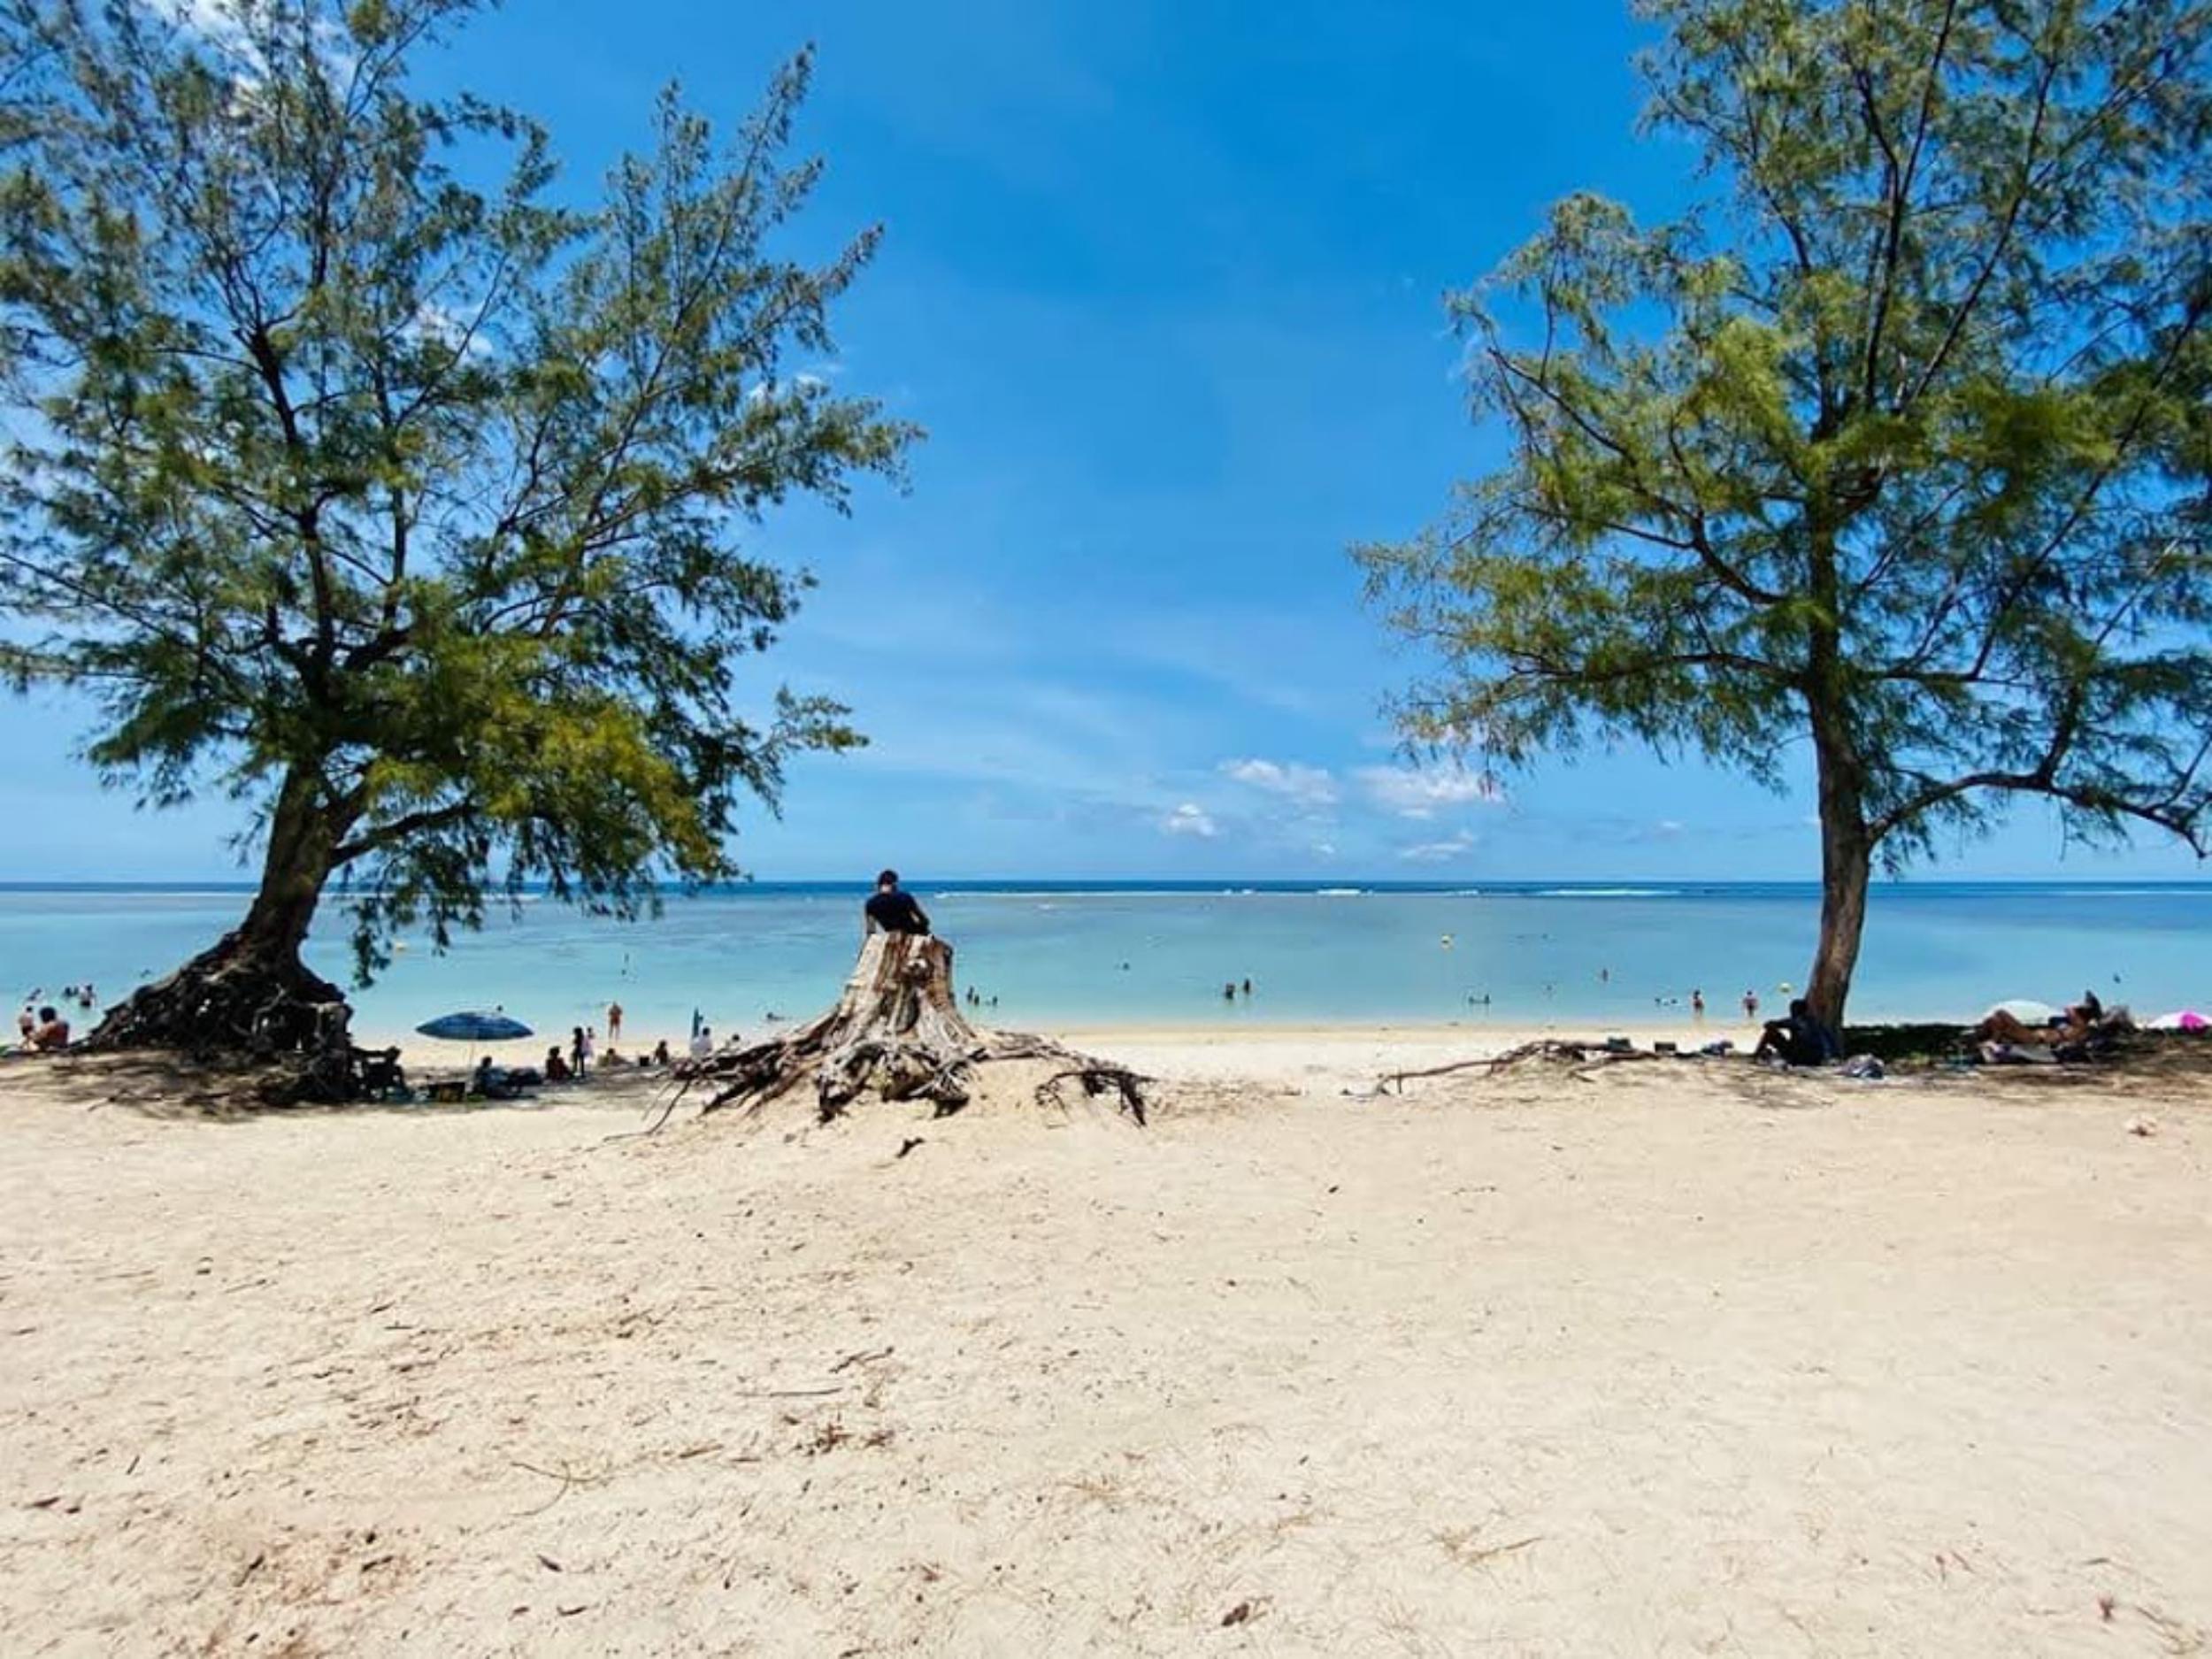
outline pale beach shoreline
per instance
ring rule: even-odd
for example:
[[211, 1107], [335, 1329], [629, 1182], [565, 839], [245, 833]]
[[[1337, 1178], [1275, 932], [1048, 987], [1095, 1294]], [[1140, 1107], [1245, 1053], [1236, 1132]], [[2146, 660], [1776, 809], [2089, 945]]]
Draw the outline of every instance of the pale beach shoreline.
[[[1084, 1049], [1190, 1077], [1276, 1080], [1309, 1074], [1317, 1068], [1356, 1069], [1371, 1063], [1385, 1071], [1429, 1062], [1438, 1055], [1486, 1058], [1532, 1042], [1551, 1040], [1601, 1042], [1609, 1036], [1624, 1037], [1640, 1048], [1671, 1041], [1685, 1054], [1724, 1039], [1741, 1055], [1756, 1044], [1766, 1010], [1759, 1020], [1734, 1019], [1551, 1022], [1211, 1023], [1046, 1024], [1039, 1033]], [[355, 1043], [370, 1050], [399, 1048], [404, 1065], [439, 1074], [463, 1071], [486, 1054], [501, 1066], [537, 1066], [556, 1041], [566, 1056], [570, 1033], [551, 1032], [526, 1040], [475, 1045], [426, 1038], [416, 1032], [357, 1031]], [[688, 1058], [688, 1033], [626, 1029], [615, 1049], [632, 1062], [664, 1040], [673, 1060]], [[749, 1025], [740, 1035], [744, 1042], [771, 1040], [803, 1021]], [[603, 1029], [596, 1041], [603, 1056], [610, 1045]], [[991, 1020], [978, 1018], [979, 1028], [993, 1028]]]

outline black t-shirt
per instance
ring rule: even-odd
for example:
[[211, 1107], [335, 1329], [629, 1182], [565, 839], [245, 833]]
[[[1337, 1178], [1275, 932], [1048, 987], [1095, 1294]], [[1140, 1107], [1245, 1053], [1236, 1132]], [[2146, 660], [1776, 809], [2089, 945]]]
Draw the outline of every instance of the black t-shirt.
[[931, 930], [928, 919], [915, 899], [902, 889], [876, 892], [866, 900], [864, 907], [866, 916], [886, 932], [895, 933], [928, 934]]

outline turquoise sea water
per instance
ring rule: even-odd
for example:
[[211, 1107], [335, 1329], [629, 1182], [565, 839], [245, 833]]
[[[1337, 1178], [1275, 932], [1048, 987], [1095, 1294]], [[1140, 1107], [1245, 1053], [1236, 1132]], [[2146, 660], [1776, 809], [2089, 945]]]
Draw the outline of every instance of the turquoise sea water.
[[[1803, 979], [1816, 926], [1817, 891], [1801, 884], [1535, 884], [1432, 887], [920, 882], [913, 886], [956, 949], [959, 980], [1000, 1000], [992, 1018], [1018, 1025], [1612, 1021], [1678, 1018], [1700, 987], [1716, 1016], [1732, 1016], [1747, 987], [1776, 1008], [1783, 984]], [[696, 1007], [724, 1036], [760, 1027], [769, 1011], [803, 1016], [832, 999], [858, 944], [860, 887], [764, 884], [669, 901], [659, 918], [624, 926], [534, 900], [437, 956], [419, 938], [357, 1002], [357, 1031], [395, 1033], [453, 1008], [501, 1006], [545, 1032], [598, 1022], [610, 998], [622, 1002], [633, 1032], [682, 1033]], [[1971, 1017], [2008, 996], [2064, 1002], [2086, 987], [2147, 1017], [2181, 1006], [2212, 1007], [2212, 884], [1913, 884], [1877, 889], [1852, 1012], [1855, 1018]], [[71, 887], [0, 887], [0, 970], [18, 994], [90, 979], [109, 1001], [211, 942], [243, 912], [242, 890]], [[345, 921], [334, 906], [309, 951], [316, 967], [346, 979]], [[1255, 995], [1225, 1002], [1222, 985], [1250, 977]]]

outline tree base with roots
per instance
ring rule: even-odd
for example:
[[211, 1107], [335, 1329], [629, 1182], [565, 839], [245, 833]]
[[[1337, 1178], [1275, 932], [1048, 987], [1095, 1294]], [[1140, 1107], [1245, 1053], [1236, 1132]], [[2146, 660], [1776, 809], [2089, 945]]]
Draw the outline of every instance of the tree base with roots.
[[349, 1013], [341, 989], [302, 965], [296, 954], [256, 951], [234, 932], [160, 980], [142, 987], [109, 1010], [84, 1042], [89, 1049], [172, 1048], [193, 1054], [238, 1053], [265, 1056], [311, 1050], [326, 1043], [334, 1019], [342, 1028]]
[[265, 1069], [256, 1091], [263, 1104], [345, 1101], [359, 1097], [358, 1056], [349, 1038], [349, 1008], [339, 988], [303, 966], [296, 953], [257, 951], [235, 932], [161, 979], [142, 987], [108, 1010], [81, 1046], [88, 1051], [174, 1050], [197, 1060], [246, 1060]]
[[1053, 1100], [1063, 1082], [1076, 1081], [1089, 1097], [1110, 1092], [1139, 1124], [1145, 1122], [1144, 1079], [1130, 1070], [1032, 1035], [979, 1032], [961, 1013], [952, 983], [952, 949], [941, 938], [881, 933], [869, 937], [835, 1006], [787, 1035], [721, 1052], [678, 1068], [680, 1087], [668, 1103], [669, 1111], [697, 1083], [719, 1086], [703, 1110], [757, 1108], [800, 1086], [811, 1084], [819, 1117], [828, 1121], [871, 1089], [887, 1102], [928, 1098], [943, 1116], [968, 1103], [973, 1094], [976, 1067], [998, 1061], [1058, 1062], [1061, 1068], [1038, 1086], [1039, 1096]]

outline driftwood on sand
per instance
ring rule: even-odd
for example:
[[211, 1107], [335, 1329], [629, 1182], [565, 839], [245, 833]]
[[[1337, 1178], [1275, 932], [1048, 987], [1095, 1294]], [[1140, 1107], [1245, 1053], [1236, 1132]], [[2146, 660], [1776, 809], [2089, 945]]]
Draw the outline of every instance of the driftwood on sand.
[[1407, 1082], [1478, 1069], [1486, 1077], [1531, 1061], [1546, 1061], [1569, 1065], [1578, 1079], [1609, 1064], [1676, 1057], [1671, 1054], [1568, 1041], [1545, 1040], [1521, 1044], [1493, 1056], [1459, 1061], [1428, 1068], [1394, 1071], [1378, 1079], [1378, 1093], [1402, 1092]]
[[973, 1094], [976, 1068], [1000, 1061], [1036, 1061], [1057, 1067], [1033, 1087], [1040, 1102], [1060, 1104], [1064, 1085], [1075, 1082], [1088, 1097], [1108, 1093], [1141, 1125], [1146, 1120], [1145, 1079], [1125, 1067], [1032, 1034], [979, 1031], [964, 1017], [955, 994], [950, 945], [934, 936], [879, 933], [866, 939], [852, 973], [833, 1007], [784, 1036], [734, 1046], [676, 1068], [677, 1087], [664, 1107], [661, 1122], [692, 1088], [703, 1083], [715, 1087], [702, 1110], [753, 1110], [803, 1084], [811, 1084], [819, 1117], [826, 1122], [869, 1091], [887, 1101], [929, 1099], [943, 1116], [966, 1104]]

